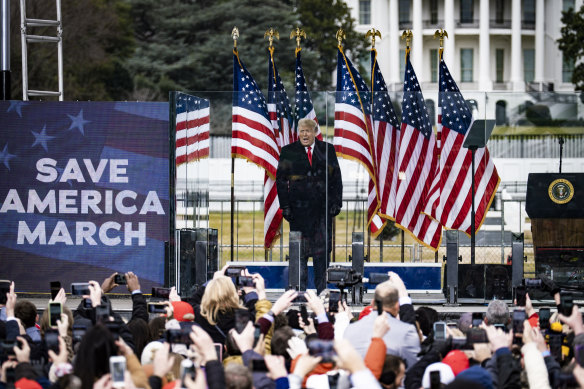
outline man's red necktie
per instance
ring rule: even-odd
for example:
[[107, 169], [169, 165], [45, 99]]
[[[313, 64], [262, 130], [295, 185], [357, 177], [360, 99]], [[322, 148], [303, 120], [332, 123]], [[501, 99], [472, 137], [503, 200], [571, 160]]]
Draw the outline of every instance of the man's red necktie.
[[307, 150], [308, 159], [311, 166], [312, 166], [312, 158], [311, 147], [309, 146]]

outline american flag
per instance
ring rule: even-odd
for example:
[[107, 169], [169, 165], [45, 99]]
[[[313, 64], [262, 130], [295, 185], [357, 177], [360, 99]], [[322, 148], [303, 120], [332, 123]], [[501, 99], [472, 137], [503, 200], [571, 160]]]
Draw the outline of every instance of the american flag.
[[178, 93], [176, 99], [176, 165], [194, 161], [203, 158], [209, 157], [209, 119], [210, 105], [208, 100], [188, 95], [182, 93]]
[[[387, 88], [377, 62], [377, 52], [374, 48], [371, 52], [371, 75], [373, 96], [372, 100], [373, 138], [374, 151], [377, 169], [376, 176], [379, 187], [379, 209], [378, 214], [383, 217], [393, 219], [397, 181], [397, 171], [396, 166], [399, 143], [399, 122], [388, 93]], [[370, 179], [369, 190], [369, 209], [371, 209], [375, 196], [373, 183]], [[373, 236], [377, 235], [371, 225]]]
[[233, 90], [232, 125], [232, 143], [231, 150], [232, 156], [242, 158], [256, 164], [263, 169], [271, 178], [275, 178], [279, 157], [279, 149], [269, 117], [266, 101], [256, 82], [246, 69], [243, 63], [239, 58], [237, 51], [234, 51]]
[[[268, 85], [268, 108], [269, 114], [273, 128], [274, 134], [279, 141], [280, 148], [294, 141], [293, 140], [291, 128], [293, 123], [292, 109], [283, 84], [274, 61], [273, 54], [273, 49], [271, 49], [269, 58]], [[275, 240], [279, 237], [279, 232], [282, 219], [282, 213], [279, 202], [275, 180], [266, 174], [264, 180], [264, 246], [269, 249]]]
[[429, 189], [437, 167], [436, 141], [421, 89], [407, 53], [404, 82], [404, 94], [402, 102], [402, 118], [400, 142], [397, 166], [398, 166], [398, 184], [396, 196], [395, 221], [408, 230], [419, 242], [436, 250], [440, 244], [442, 226], [426, 214], [422, 214]]
[[[297, 49], [296, 52], [295, 81], [296, 90], [295, 97], [295, 109], [296, 125], [300, 119], [307, 118], [311, 119], [317, 122], [316, 132], [316, 136], [319, 140], [323, 139], [314, 108], [310, 95], [308, 91], [303, 71], [301, 57], [301, 49]], [[298, 136], [296, 127], [292, 135], [294, 136], [293, 140], [296, 141]]]
[[[441, 143], [439, 168], [433, 181], [425, 211], [447, 228], [461, 230], [470, 235], [472, 198], [471, 189], [471, 151], [463, 146], [466, 135], [473, 122], [472, 113], [459, 90], [442, 58], [440, 62], [439, 95], [439, 125], [441, 129]], [[480, 228], [496, 192], [500, 180], [495, 166], [486, 147], [476, 150], [475, 155], [475, 198], [479, 200], [475, 202], [475, 221], [476, 231]]]
[[375, 230], [383, 226], [383, 222], [376, 217], [379, 208], [378, 199], [379, 199], [376, 182], [376, 170], [373, 149], [371, 106], [371, 95], [365, 83], [350, 61], [345, 55], [340, 46], [338, 52], [336, 101], [335, 106], [335, 128], [334, 145], [337, 155], [358, 162], [367, 170], [370, 180], [368, 202], [368, 226]]

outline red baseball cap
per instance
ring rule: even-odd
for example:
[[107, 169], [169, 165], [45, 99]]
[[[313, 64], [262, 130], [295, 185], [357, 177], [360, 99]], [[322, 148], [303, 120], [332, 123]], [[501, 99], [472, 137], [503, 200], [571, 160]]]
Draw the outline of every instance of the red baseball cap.
[[174, 318], [180, 322], [189, 322], [194, 321], [194, 312], [193, 308], [189, 303], [181, 301], [172, 301], [173, 310], [173, 314]]

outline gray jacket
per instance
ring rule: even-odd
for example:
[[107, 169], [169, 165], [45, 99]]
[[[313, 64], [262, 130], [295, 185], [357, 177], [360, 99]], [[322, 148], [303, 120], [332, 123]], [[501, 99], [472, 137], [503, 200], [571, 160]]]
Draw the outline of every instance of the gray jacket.
[[[387, 348], [387, 353], [398, 356], [405, 360], [408, 368], [414, 365], [418, 359], [417, 355], [420, 351], [420, 340], [415, 326], [401, 321], [386, 313], [389, 318], [390, 329], [383, 338]], [[374, 322], [378, 315], [375, 310], [368, 315], [356, 322], [349, 325], [344, 333], [344, 338], [348, 340], [362, 357], [365, 357], [370, 344], [372, 335]]]

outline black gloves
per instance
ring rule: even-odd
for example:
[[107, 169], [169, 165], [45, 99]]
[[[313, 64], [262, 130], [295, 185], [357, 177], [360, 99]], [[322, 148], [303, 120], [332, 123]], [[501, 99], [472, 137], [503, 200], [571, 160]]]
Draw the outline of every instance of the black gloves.
[[330, 213], [333, 217], [338, 215], [339, 214], [341, 210], [341, 206], [334, 204], [330, 206]]
[[292, 211], [290, 207], [284, 207], [286, 208], [282, 208], [282, 215], [288, 222], [292, 222], [294, 219]]

